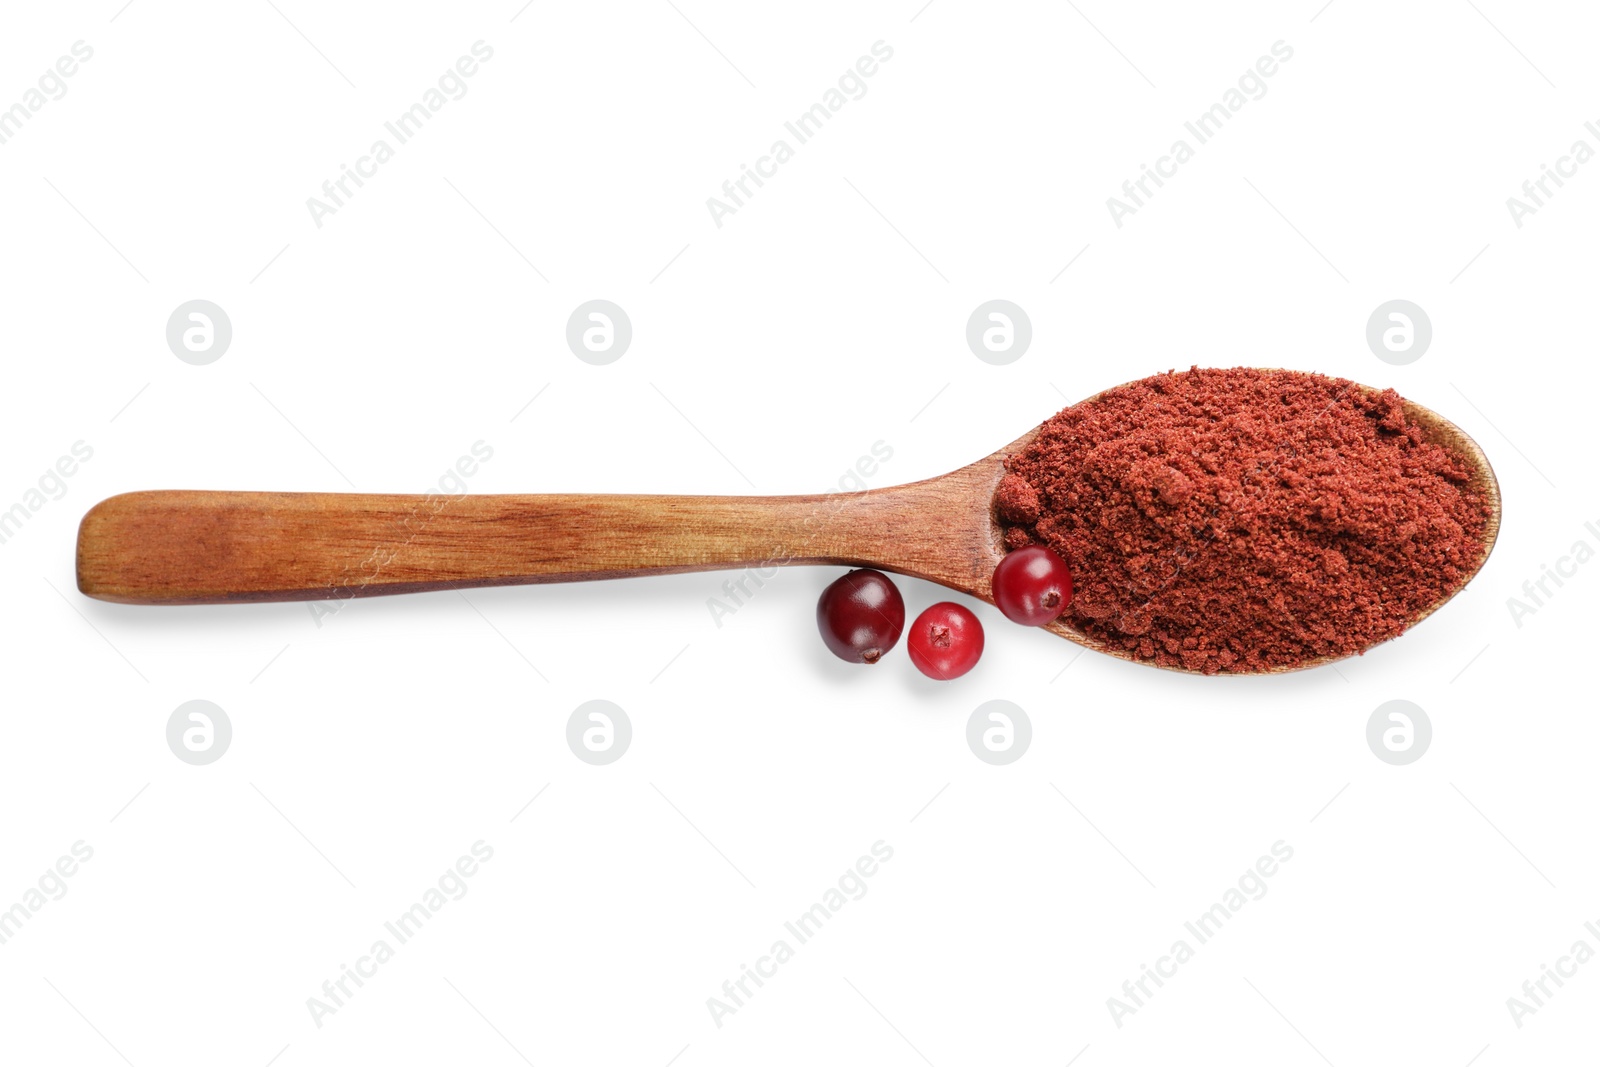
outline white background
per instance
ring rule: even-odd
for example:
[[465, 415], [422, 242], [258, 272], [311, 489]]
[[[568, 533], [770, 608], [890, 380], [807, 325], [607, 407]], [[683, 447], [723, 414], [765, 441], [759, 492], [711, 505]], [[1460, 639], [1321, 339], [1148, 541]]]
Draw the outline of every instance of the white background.
[[[95, 55], [0, 151], [6, 377], [0, 510], [15, 504], [80, 439], [94, 455], [0, 550], [6, 625], [0, 908], [12, 905], [79, 839], [94, 855], [0, 952], [1, 1058], [78, 1064], [591, 1063], [1161, 1063], [1206, 1058], [1277, 1064], [1570, 1062], [1592, 1051], [1600, 962], [1585, 966], [1519, 1029], [1505, 1003], [1600, 920], [1591, 656], [1600, 564], [1590, 563], [1517, 627], [1506, 603], [1600, 521], [1592, 468], [1598, 161], [1516, 228], [1505, 202], [1600, 119], [1594, 12], [1577, 3], [1073, 4], [605, 4], [309, 5], [110, 2], [9, 8], [0, 37], [0, 107], [15, 103], [79, 39]], [[1188, 364], [1291, 366], [1393, 387], [1459, 422], [1492, 456], [1506, 500], [1499, 547], [1472, 586], [1416, 631], [1339, 667], [1273, 678], [1196, 679], [1091, 655], [981, 609], [990, 648], [970, 676], [936, 686], [897, 653], [871, 670], [836, 662], [815, 637], [812, 606], [832, 571], [789, 570], [718, 628], [706, 609], [726, 574], [362, 600], [318, 627], [304, 604], [156, 609], [94, 603], [74, 591], [72, 542], [81, 513], [105, 495], [146, 488], [424, 491], [477, 440], [494, 448], [471, 491], [782, 492], [826, 489], [879, 439], [894, 449], [874, 485], [932, 476], [988, 453], [1066, 403], [1113, 384]], [[1295, 54], [1225, 129], [1119, 230], [1105, 203], [1281, 39]], [[468, 888], [319, 1028], [306, 1004], [479, 839], [495, 850]], [[827, 127], [719, 229], [704, 204], [881, 39], [895, 54]], [[340, 212], [314, 226], [305, 204], [481, 38], [495, 56]], [[879, 839], [895, 856], [745, 1007], [716, 1027], [705, 1005]], [[1267, 887], [1120, 1029], [1106, 1006], [1279, 839], [1295, 850]], [[988, 699], [1014, 700], [1032, 716], [1033, 747], [1008, 768], [982, 764], [964, 742], [968, 714]], [[635, 340], [616, 364], [587, 366], [565, 348], [567, 315], [597, 296], [628, 310]], [[1033, 346], [1009, 367], [980, 363], [963, 339], [972, 308], [998, 296], [1031, 314]], [[565, 747], [567, 716], [595, 697], [626, 708], [635, 738], [618, 763], [591, 768]], [[1379, 362], [1363, 339], [1371, 310], [1400, 297], [1431, 315], [1433, 346], [1408, 367]], [[172, 309], [200, 297], [228, 311], [233, 346], [209, 367], [180, 363], [163, 336]], [[1367, 750], [1367, 717], [1392, 698], [1425, 708], [1435, 739], [1418, 763], [1389, 767]], [[197, 697], [225, 708], [235, 736], [216, 764], [180, 763], [164, 742], [172, 709]], [[942, 594], [902, 582], [913, 613]]]

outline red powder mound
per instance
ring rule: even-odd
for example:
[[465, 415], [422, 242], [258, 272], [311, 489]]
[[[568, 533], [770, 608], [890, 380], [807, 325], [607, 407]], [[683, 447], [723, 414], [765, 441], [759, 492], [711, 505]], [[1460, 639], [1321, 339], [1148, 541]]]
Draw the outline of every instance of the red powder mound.
[[1456, 590], [1474, 571], [1482, 556], [1490, 503], [1470, 486], [1471, 463], [1456, 452], [1423, 441], [1422, 429], [1406, 420], [1400, 396], [1313, 374], [1241, 368], [1171, 372], [1124, 385], [1054, 415], [1026, 448], [1009, 459], [994, 502], [1008, 549], [1042, 542], [1069, 561], [1076, 589], [1066, 623], [1093, 638], [1154, 663], [1205, 672], [1257, 672], [1355, 652], [1401, 633], [1415, 614]]

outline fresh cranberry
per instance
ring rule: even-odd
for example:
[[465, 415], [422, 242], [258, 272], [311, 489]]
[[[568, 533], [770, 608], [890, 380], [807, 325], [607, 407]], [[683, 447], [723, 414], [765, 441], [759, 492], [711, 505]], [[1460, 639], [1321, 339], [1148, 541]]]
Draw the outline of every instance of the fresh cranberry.
[[996, 605], [1007, 618], [1023, 625], [1044, 626], [1060, 617], [1070, 604], [1072, 593], [1072, 577], [1067, 564], [1056, 553], [1041, 545], [1031, 545], [1007, 553], [996, 567], [992, 579], [992, 590]]
[[862, 569], [849, 572], [832, 583], [822, 593], [817, 605], [817, 621], [824, 643], [837, 656], [851, 662], [875, 663], [896, 644], [904, 628], [905, 606], [899, 591], [886, 575], [876, 570]]
[[950, 680], [967, 673], [978, 661], [984, 648], [984, 633], [978, 618], [967, 608], [953, 602], [940, 602], [926, 609], [913, 622], [908, 637], [908, 652], [914, 665], [924, 674], [937, 680]]

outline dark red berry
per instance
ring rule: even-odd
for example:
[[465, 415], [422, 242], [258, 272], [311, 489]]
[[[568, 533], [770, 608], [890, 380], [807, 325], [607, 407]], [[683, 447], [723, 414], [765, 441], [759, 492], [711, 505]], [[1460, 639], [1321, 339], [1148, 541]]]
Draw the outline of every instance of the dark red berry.
[[956, 603], [942, 602], [929, 607], [914, 620], [907, 638], [909, 654], [914, 665], [924, 674], [937, 680], [950, 680], [967, 673], [978, 661], [984, 648], [984, 633], [980, 622], [970, 610]]
[[863, 569], [850, 572], [830, 584], [821, 595], [817, 608], [817, 622], [824, 642], [835, 655], [850, 662], [875, 663], [896, 644], [903, 630], [905, 618], [904, 602], [898, 590], [886, 575], [876, 570]]
[[1007, 553], [996, 567], [992, 579], [992, 590], [996, 605], [1007, 618], [1023, 625], [1044, 626], [1058, 618], [1066, 611], [1072, 597], [1072, 577], [1067, 564], [1055, 553], [1042, 545], [1030, 545]]

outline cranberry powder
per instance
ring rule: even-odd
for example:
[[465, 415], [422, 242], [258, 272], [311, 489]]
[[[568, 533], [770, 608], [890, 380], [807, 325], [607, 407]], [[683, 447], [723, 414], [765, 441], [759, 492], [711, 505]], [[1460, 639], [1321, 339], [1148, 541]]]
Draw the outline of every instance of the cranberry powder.
[[1294, 371], [1196, 369], [1162, 374], [1115, 388], [1051, 417], [1030, 444], [1009, 459], [994, 501], [1008, 550], [1040, 542], [1069, 562], [1076, 586], [1064, 623], [1092, 638], [1156, 664], [1210, 673], [1264, 671], [1357, 652], [1401, 633], [1416, 614], [1457, 590], [1481, 563], [1491, 504], [1471, 483], [1472, 463], [1457, 452], [1425, 441], [1394, 390], [1372, 391], [1347, 380]]

